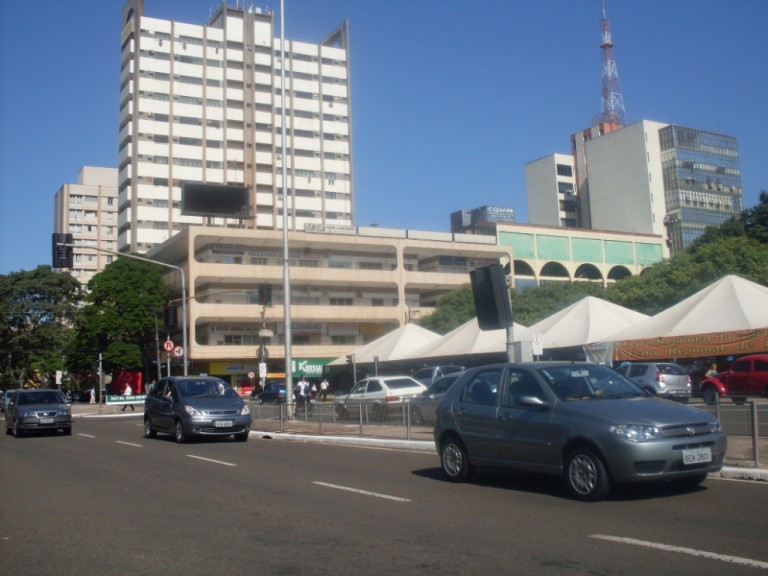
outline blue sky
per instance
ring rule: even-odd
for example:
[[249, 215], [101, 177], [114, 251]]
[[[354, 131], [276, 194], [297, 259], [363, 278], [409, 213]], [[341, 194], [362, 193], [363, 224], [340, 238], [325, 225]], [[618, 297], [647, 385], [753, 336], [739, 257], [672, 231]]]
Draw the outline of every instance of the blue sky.
[[[569, 134], [588, 127], [601, 106], [600, 0], [285, 0], [287, 38], [318, 43], [346, 19], [350, 22], [353, 141], [357, 224], [446, 231], [451, 211], [491, 204], [516, 207], [519, 222], [527, 222], [524, 164], [554, 152], [569, 152]], [[53, 229], [54, 195], [64, 183], [73, 182], [82, 165], [117, 166], [120, 24], [123, 0], [0, 0], [0, 275], [50, 263], [50, 235]], [[768, 190], [768, 0], [607, 0], [621, 85], [629, 123], [646, 119], [726, 133], [738, 137], [746, 207], [755, 206], [760, 190]], [[145, 0], [145, 15], [203, 25], [218, 0]], [[280, 0], [253, 4], [278, 10]]]

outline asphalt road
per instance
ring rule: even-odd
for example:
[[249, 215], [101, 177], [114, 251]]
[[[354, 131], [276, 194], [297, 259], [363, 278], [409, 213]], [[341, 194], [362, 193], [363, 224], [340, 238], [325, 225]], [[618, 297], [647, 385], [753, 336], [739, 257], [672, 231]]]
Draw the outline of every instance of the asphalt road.
[[169, 437], [143, 439], [140, 417], [128, 417], [76, 421], [73, 436], [0, 437], [0, 571], [4, 574], [192, 575], [317, 574], [349, 575], [372, 574], [424, 575], [513, 573], [545, 575], [768, 574], [768, 549], [765, 545], [765, 513], [768, 508], [768, 483], [709, 479], [695, 491], [679, 491], [667, 485], [620, 488], [608, 501], [586, 504], [568, 499], [557, 480], [481, 469], [472, 483], [456, 485], [443, 481], [435, 454], [255, 439], [245, 444], [227, 440], [176, 445]]

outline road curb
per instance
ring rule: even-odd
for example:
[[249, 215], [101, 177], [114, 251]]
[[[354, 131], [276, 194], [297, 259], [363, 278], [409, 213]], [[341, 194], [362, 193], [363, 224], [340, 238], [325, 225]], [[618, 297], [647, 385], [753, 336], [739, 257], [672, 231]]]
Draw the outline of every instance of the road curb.
[[324, 435], [314, 435], [251, 430], [251, 436], [255, 436], [260, 439], [267, 439], [312, 443], [373, 447], [436, 453], [434, 443], [430, 441], [415, 441], [379, 438], [373, 437], [359, 437]]

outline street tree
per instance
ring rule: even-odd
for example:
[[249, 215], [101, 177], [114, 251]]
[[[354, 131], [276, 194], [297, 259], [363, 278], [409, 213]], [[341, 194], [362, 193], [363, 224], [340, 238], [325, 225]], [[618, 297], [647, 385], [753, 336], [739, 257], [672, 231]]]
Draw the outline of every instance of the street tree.
[[70, 349], [70, 361], [72, 369], [88, 370], [101, 352], [104, 370], [133, 370], [143, 368], [149, 364], [158, 318], [162, 319], [164, 310], [168, 302], [169, 290], [162, 280], [162, 268], [154, 264], [127, 258], [118, 258], [91, 279], [75, 341]]
[[83, 294], [80, 283], [69, 274], [54, 272], [50, 266], [42, 265], [31, 271], [22, 271], [0, 276], [0, 378], [4, 387], [13, 387], [20, 383], [53, 384], [54, 373], [65, 368], [64, 353], [74, 335], [73, 327], [77, 321]]

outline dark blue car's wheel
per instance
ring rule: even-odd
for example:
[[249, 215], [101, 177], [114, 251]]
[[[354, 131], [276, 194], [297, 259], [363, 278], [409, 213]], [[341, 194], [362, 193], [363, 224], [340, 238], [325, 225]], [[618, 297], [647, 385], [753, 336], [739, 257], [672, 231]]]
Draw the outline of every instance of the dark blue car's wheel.
[[157, 433], [152, 427], [150, 419], [147, 417], [144, 421], [144, 437], [150, 439], [155, 438]]
[[181, 421], [177, 419], [174, 432], [175, 441], [180, 444], [186, 442], [187, 438]]

